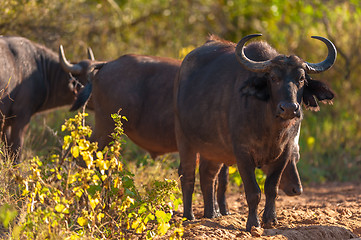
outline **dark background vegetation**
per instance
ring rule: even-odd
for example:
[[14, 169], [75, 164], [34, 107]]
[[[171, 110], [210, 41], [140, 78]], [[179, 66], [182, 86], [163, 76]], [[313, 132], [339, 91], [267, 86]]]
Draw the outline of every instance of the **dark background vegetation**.
[[[361, 175], [361, 109], [360, 104], [361, 66], [361, 8], [359, 0], [311, 0], [299, 1], [275, 0], [101, 0], [2, 0], [0, 6], [0, 35], [16, 35], [26, 37], [57, 51], [59, 44], [64, 44], [67, 58], [76, 61], [86, 58], [86, 47], [91, 46], [97, 60], [111, 60], [127, 53], [134, 53], [181, 58], [182, 53], [204, 43], [209, 34], [214, 34], [231, 41], [238, 42], [243, 36], [253, 33], [263, 33], [262, 39], [268, 42], [280, 52], [286, 54], [296, 54], [309, 62], [321, 62], [326, 56], [327, 50], [323, 43], [309, 38], [313, 35], [324, 36], [333, 41], [338, 51], [338, 57], [335, 66], [330, 70], [312, 77], [328, 82], [337, 94], [333, 105], [322, 105], [320, 112], [305, 111], [305, 118], [302, 124], [300, 141], [301, 149], [301, 159], [298, 165], [303, 182], [342, 181], [361, 181]], [[56, 137], [61, 125], [69, 114], [66, 108], [34, 117], [28, 134], [26, 147], [33, 150], [32, 154], [39, 154], [60, 145]], [[131, 150], [129, 156], [137, 157], [138, 150], [133, 146], [128, 146]]]

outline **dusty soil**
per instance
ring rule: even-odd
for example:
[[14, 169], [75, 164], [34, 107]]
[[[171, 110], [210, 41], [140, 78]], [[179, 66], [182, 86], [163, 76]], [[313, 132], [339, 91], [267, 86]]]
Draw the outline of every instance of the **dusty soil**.
[[[185, 222], [185, 228], [184, 239], [305, 239], [309, 240], [314, 239], [361, 239], [361, 185], [348, 183], [327, 183], [329, 184], [317, 185], [305, 187], [303, 195], [295, 197], [290, 197], [281, 192], [276, 202], [278, 221], [278, 225], [272, 229], [254, 228], [250, 233], [245, 231], [248, 210], [245, 199], [244, 193], [233, 193], [229, 192], [227, 195], [228, 203], [232, 214], [228, 216], [224, 216], [214, 219], [205, 219], [201, 218], [203, 214], [203, 204], [196, 204], [194, 211], [197, 220]], [[265, 197], [263, 194], [262, 197], [259, 215], [261, 220]]]

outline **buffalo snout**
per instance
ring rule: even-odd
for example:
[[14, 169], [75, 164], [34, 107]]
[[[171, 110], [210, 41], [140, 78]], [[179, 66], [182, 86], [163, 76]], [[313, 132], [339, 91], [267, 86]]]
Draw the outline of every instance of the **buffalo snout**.
[[298, 186], [292, 189], [292, 191], [293, 195], [301, 195], [303, 191], [303, 190], [302, 186]]
[[294, 196], [301, 195], [303, 191], [303, 190], [302, 186], [298, 186], [294, 185], [296, 186], [291, 186], [287, 188], [284, 189], [284, 191], [286, 194], [286, 195], [290, 196]]
[[278, 104], [277, 111], [277, 116], [281, 117], [283, 119], [287, 120], [292, 119], [296, 117], [299, 118], [301, 114], [300, 109], [300, 105], [297, 103], [281, 102]]

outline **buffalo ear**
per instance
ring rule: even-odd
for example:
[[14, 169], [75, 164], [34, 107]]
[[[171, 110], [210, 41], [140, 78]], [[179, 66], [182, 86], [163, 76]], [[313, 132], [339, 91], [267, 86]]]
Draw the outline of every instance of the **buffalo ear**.
[[335, 95], [331, 88], [325, 83], [317, 80], [314, 80], [309, 77], [307, 82], [308, 82], [304, 89], [303, 96], [303, 103], [305, 104], [306, 108], [311, 110], [314, 111], [319, 111], [320, 109], [317, 100], [323, 103], [333, 104], [332, 103], [332, 101]]
[[241, 87], [240, 90], [242, 96], [253, 96], [261, 100], [266, 101], [268, 100], [270, 96], [267, 85], [267, 77], [265, 76], [253, 76], [249, 78], [248, 78]]

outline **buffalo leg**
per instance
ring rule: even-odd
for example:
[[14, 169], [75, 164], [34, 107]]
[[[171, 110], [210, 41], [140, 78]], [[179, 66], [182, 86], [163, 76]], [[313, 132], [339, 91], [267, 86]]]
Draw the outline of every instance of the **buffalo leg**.
[[178, 142], [178, 144], [180, 159], [180, 165], [178, 171], [181, 180], [181, 184], [183, 197], [183, 216], [189, 220], [193, 220], [194, 216], [192, 208], [192, 197], [194, 190], [195, 176], [195, 172], [197, 156], [196, 152], [191, 151], [189, 147], [184, 144]]
[[200, 164], [199, 168], [200, 176], [200, 183], [203, 196], [204, 204], [204, 217], [206, 218], [210, 218], [219, 217], [219, 213], [217, 213], [215, 203], [215, 182], [219, 171], [222, 164], [213, 162], [205, 159], [201, 156], [200, 159]]
[[251, 230], [252, 226], [259, 227], [260, 225], [258, 216], [257, 211], [258, 213], [258, 205], [260, 201], [261, 197], [261, 191], [256, 181], [255, 172], [255, 166], [252, 158], [248, 154], [240, 153], [237, 156], [237, 163], [238, 169], [244, 185], [245, 193], [248, 206], [249, 209], [247, 222], [246, 226], [246, 230], [249, 231]]
[[299, 160], [295, 157], [292, 157], [290, 161], [287, 164], [282, 174], [279, 186], [279, 189], [281, 189], [289, 196], [293, 196], [300, 195], [303, 191], [302, 185], [297, 168], [296, 163]]
[[[276, 213], [275, 200], [278, 194], [278, 187], [282, 173], [285, 167], [286, 163], [286, 161], [276, 161], [278, 162], [272, 166], [271, 165], [271, 170], [267, 176], [265, 184], [265, 188], [266, 202], [262, 220], [263, 220], [263, 225], [265, 228], [269, 228], [276, 224], [277, 224], [277, 218]], [[280, 159], [281, 160], [282, 156]]]
[[227, 165], [223, 164], [223, 166], [220, 171], [218, 175], [217, 195], [217, 199], [218, 205], [219, 210], [222, 215], [228, 215], [229, 213], [228, 205], [227, 204], [225, 195], [227, 188], [227, 187], [229, 180], [229, 168]]
[[30, 117], [25, 117], [18, 116], [16, 120], [12, 126], [11, 125], [10, 143], [9, 141], [11, 154], [14, 159], [15, 163], [18, 163], [19, 159], [20, 152], [24, 142], [24, 135], [29, 125]]
[[111, 134], [114, 130], [115, 126], [114, 120], [105, 112], [101, 110], [104, 109], [100, 106], [95, 106], [96, 110], [95, 111], [95, 125], [94, 130], [90, 138], [90, 141], [93, 142], [95, 141], [98, 142], [98, 149], [102, 149], [110, 143], [113, 139], [111, 138]]
[[182, 133], [179, 123], [175, 120], [175, 130], [180, 159], [180, 165], [178, 171], [180, 177], [182, 190], [183, 200], [183, 216], [189, 220], [193, 220], [194, 216], [192, 208], [192, 196], [194, 191], [195, 175], [195, 171], [197, 159], [197, 152], [193, 150], [191, 146], [187, 143], [187, 139]]

